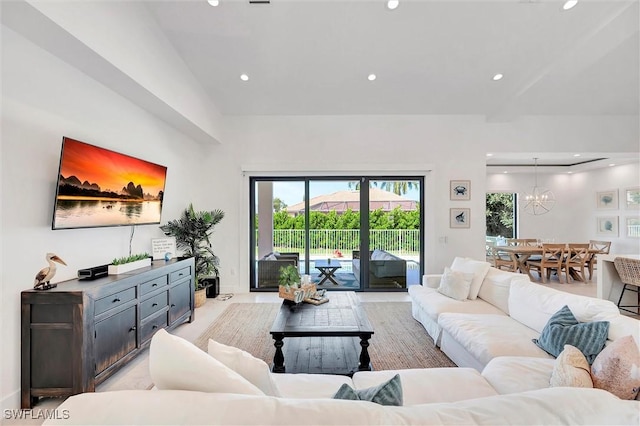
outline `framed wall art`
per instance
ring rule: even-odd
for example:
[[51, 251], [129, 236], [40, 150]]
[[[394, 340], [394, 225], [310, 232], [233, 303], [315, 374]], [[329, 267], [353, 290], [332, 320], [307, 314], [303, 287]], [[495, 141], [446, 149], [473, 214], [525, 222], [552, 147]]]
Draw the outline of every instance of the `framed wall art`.
[[470, 228], [470, 208], [450, 208], [450, 228]]
[[450, 200], [470, 200], [471, 195], [470, 190], [470, 180], [450, 180]]
[[597, 222], [597, 233], [601, 235], [615, 236], [616, 238], [618, 235], [618, 216], [605, 216], [596, 218]]
[[625, 236], [633, 238], [640, 238], [640, 217], [625, 217]]
[[617, 188], [612, 190], [601, 191], [596, 193], [596, 207], [599, 209], [618, 209], [618, 192]]
[[633, 188], [627, 188], [625, 191], [625, 196], [626, 208], [631, 209], [640, 209], [640, 187]]

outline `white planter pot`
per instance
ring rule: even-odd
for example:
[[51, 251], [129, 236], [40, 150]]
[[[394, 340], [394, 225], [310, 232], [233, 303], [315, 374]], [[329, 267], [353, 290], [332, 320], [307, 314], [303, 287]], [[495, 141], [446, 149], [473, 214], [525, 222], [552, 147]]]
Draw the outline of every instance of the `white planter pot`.
[[114, 275], [123, 274], [131, 271], [137, 269], [149, 266], [151, 265], [151, 259], [149, 258], [136, 261], [118, 265], [108, 265], [108, 275]]

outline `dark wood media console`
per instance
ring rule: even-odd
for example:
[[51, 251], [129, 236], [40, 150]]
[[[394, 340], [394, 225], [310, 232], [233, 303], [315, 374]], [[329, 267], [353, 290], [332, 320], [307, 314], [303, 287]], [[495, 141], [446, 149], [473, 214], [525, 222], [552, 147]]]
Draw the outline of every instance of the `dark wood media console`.
[[194, 259], [190, 258], [184, 260], [156, 261], [150, 266], [124, 274], [104, 277], [91, 281], [71, 280], [58, 283], [57, 287], [46, 291], [28, 290], [21, 292], [22, 349], [21, 362], [21, 405], [23, 409], [31, 408], [40, 397], [63, 397], [85, 392], [95, 391], [95, 387], [109, 377], [150, 344], [151, 337], [160, 328], [171, 329], [184, 322], [194, 320]]

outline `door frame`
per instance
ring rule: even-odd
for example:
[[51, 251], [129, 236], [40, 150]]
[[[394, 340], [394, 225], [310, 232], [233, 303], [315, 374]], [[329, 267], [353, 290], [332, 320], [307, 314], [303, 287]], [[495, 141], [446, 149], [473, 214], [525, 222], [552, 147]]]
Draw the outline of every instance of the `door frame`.
[[[426, 267], [425, 263], [426, 237], [427, 232], [425, 224], [426, 208], [426, 175], [411, 175], [403, 173], [394, 174], [348, 175], [337, 174], [327, 175], [300, 175], [292, 173], [285, 176], [277, 176], [267, 173], [259, 175], [253, 175], [247, 176], [249, 195], [248, 205], [249, 215], [248, 227], [249, 241], [249, 258], [248, 279], [249, 291], [273, 291], [273, 289], [263, 289], [255, 288], [256, 264], [255, 249], [257, 245], [256, 234], [254, 227], [254, 218], [257, 213], [255, 208], [256, 188], [255, 183], [262, 181], [267, 182], [288, 181], [304, 183], [305, 217], [305, 235], [304, 239], [305, 261], [304, 270], [310, 273], [310, 234], [309, 230], [310, 216], [309, 200], [310, 186], [314, 181], [360, 181], [360, 187], [372, 188], [369, 183], [379, 181], [418, 181], [420, 186], [419, 195], [419, 267], [419, 278], [423, 275]], [[360, 191], [360, 244], [359, 249], [360, 253], [369, 253], [369, 214], [363, 214], [363, 206], [367, 206], [366, 212], [370, 211], [368, 207], [370, 204], [369, 191]], [[366, 279], [369, 275], [369, 262], [361, 262], [359, 282], [360, 286], [356, 291], [406, 291], [408, 288], [398, 289], [386, 288], [374, 289], [370, 288]]]

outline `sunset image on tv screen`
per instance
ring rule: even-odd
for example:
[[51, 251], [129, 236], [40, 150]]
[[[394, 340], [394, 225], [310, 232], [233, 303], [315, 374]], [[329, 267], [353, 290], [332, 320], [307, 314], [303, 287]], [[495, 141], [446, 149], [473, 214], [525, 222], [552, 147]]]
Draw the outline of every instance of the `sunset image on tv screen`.
[[53, 229], [144, 224], [160, 223], [162, 205], [167, 168], [163, 166], [82, 142], [64, 137], [59, 171], [56, 202], [53, 221]]

